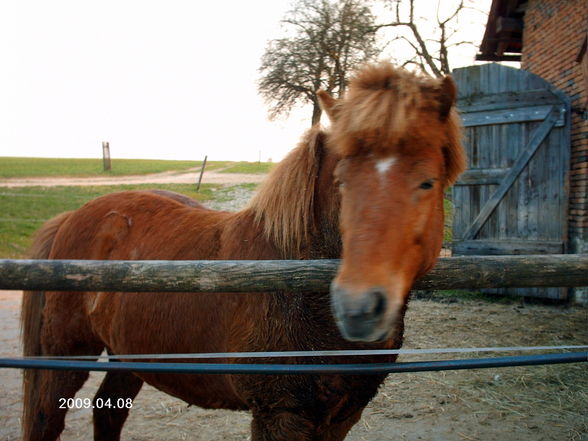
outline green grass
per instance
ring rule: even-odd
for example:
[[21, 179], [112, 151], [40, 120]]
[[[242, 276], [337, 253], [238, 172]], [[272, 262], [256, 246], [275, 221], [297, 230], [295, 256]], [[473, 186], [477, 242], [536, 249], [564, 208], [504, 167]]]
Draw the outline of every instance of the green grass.
[[444, 230], [444, 237], [443, 239], [444, 243], [449, 244], [452, 242], [453, 234], [452, 230], [453, 218], [453, 203], [448, 199], [444, 197], [444, 211], [445, 215]]
[[[33, 234], [45, 221], [62, 212], [78, 208], [88, 201], [102, 195], [117, 191], [136, 189], [146, 190], [155, 188], [153, 184], [143, 185], [89, 186], [77, 187], [64, 186], [52, 187], [0, 188], [0, 258], [24, 258], [31, 243]], [[197, 194], [194, 185], [186, 184], [158, 184], [157, 188], [178, 192], [186, 195], [202, 202], [212, 199], [214, 192], [222, 186], [213, 184], [203, 184]]]
[[[191, 169], [199, 170], [202, 165], [202, 161], [190, 161], [127, 159], [111, 159], [111, 171], [104, 171], [102, 159], [46, 158], [0, 157], [0, 178], [54, 177], [109, 176], [139, 175], [171, 171], [184, 172]], [[237, 163], [229, 161], [207, 161], [206, 170], [230, 169], [222, 172], [229, 173], [265, 173], [271, 164], [267, 163]], [[231, 170], [234, 166], [236, 171]]]
[[56, 158], [31, 158], [9, 157], [0, 157], [0, 177], [5, 178], [40, 177], [79, 176], [107, 176], [136, 175], [162, 172], [167, 171], [182, 171], [201, 166], [201, 161], [178, 161], [156, 160], [126, 159], [111, 159], [111, 171], [104, 171], [102, 159]]
[[[224, 173], [233, 173], [256, 174], [263, 174], [268, 173], [271, 168], [274, 164], [267, 162], [239, 162], [233, 165], [227, 164], [226, 168], [218, 171]], [[207, 167], [208, 170], [208, 164]]]

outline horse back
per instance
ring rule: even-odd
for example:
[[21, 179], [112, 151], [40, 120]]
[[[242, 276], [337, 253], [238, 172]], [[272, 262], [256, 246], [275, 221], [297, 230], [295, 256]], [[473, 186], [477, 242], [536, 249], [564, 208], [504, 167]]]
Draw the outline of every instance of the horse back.
[[182, 201], [154, 192], [126, 191], [111, 194], [94, 199], [72, 213], [63, 224], [56, 236], [50, 257], [64, 259], [131, 259], [166, 259], [215, 258], [215, 253], [219, 248], [219, 226], [230, 213], [209, 210], [194, 201], [195, 206], [189, 206]]

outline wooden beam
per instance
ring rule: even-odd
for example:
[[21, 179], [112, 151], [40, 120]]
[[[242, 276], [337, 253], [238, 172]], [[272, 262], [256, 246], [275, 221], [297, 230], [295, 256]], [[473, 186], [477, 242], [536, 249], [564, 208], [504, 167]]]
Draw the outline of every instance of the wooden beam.
[[563, 253], [565, 249], [565, 245], [563, 241], [551, 240], [532, 240], [510, 239], [497, 240], [487, 239], [488, 240], [454, 241], [452, 244], [452, 251], [454, 255], [534, 255], [557, 254]]
[[520, 62], [523, 56], [515, 54], [500, 55], [494, 54], [480, 53], [476, 55], [476, 61], [492, 61], [496, 62], [501, 61]]
[[510, 169], [506, 168], [495, 168], [491, 169], [472, 169], [466, 170], [455, 184], [459, 186], [462, 185], [499, 185], [508, 173]]
[[505, 92], [489, 94], [468, 96], [459, 98], [457, 104], [459, 110], [461, 114], [474, 112], [491, 111], [527, 107], [553, 105], [561, 105], [561, 98], [557, 96], [549, 90], [539, 89], [520, 92]]
[[[503, 124], [507, 124], [536, 121], [543, 121], [554, 106], [548, 105], [542, 106], [533, 106], [493, 110], [487, 110], [479, 112], [462, 112], [462, 122], [464, 127], [470, 127]], [[556, 121], [556, 126], [563, 126], [565, 122], [562, 114]]]
[[[339, 266], [340, 260], [276, 261], [102, 261], [80, 260], [8, 260], [0, 260], [0, 289], [126, 292], [272, 292], [280, 291], [327, 292]], [[414, 285], [415, 289], [437, 290], [441, 289], [552, 286], [588, 286], [588, 255], [534, 255], [530, 256], [484, 256], [441, 258], [434, 269]]]

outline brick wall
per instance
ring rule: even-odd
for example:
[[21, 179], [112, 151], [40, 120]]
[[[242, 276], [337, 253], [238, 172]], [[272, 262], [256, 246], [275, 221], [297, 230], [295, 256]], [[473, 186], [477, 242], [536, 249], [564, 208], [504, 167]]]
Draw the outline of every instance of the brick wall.
[[571, 165], [569, 186], [570, 190], [569, 232], [571, 252], [588, 253], [588, 123], [579, 112], [585, 109], [588, 101], [588, 94], [582, 66], [577, 59], [587, 34], [588, 26], [588, 0], [529, 0], [524, 19], [523, 50], [521, 67], [542, 77], [564, 92], [571, 98], [573, 107], [571, 123]]

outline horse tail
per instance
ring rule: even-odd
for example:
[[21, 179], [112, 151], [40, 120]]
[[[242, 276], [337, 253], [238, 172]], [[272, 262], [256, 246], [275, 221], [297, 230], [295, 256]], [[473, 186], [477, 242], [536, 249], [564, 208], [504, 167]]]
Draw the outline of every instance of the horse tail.
[[[24, 291], [22, 300], [20, 321], [21, 327], [21, 334], [24, 356], [36, 356], [41, 355], [41, 339], [42, 317], [45, 301], [45, 293], [41, 291]], [[31, 439], [31, 422], [35, 404], [38, 400], [38, 395], [43, 393], [38, 384], [39, 380], [38, 369], [25, 369], [23, 373], [23, 440]], [[36, 234], [29, 252], [29, 257], [33, 259], [47, 259], [50, 254], [56, 234], [63, 223], [73, 212], [65, 212], [47, 221]]]

